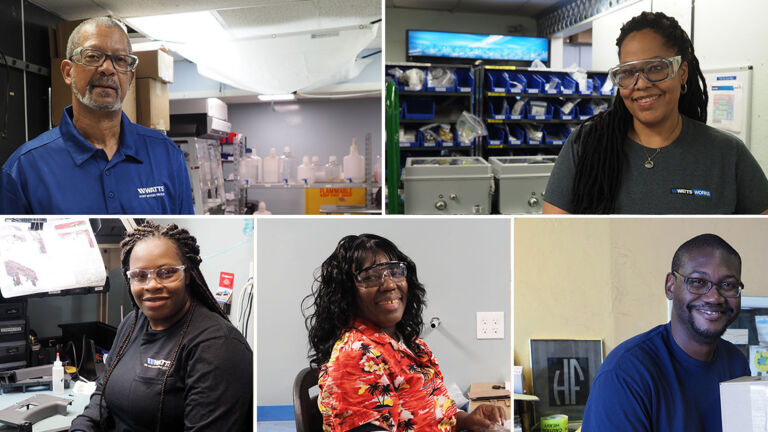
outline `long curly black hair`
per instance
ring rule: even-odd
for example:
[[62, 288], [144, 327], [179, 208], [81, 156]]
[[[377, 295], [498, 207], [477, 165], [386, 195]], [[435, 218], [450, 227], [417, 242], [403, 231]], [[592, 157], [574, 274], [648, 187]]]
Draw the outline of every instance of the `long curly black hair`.
[[[617, 94], [610, 109], [589, 119], [577, 131], [573, 141], [581, 146], [577, 154], [576, 171], [572, 188], [572, 209], [574, 213], [584, 213], [605, 214], [614, 213], [619, 188], [621, 183], [624, 160], [624, 144], [633, 119], [622, 98]], [[625, 23], [616, 42], [620, 54], [621, 46], [626, 38], [634, 32], [649, 29], [661, 36], [668, 47], [673, 49], [688, 64], [687, 91], [680, 96], [678, 103], [678, 111], [689, 118], [706, 124], [708, 96], [705, 79], [694, 51], [691, 40], [675, 19], [660, 12], [644, 12]]]
[[[188, 230], [178, 227], [175, 223], [164, 227], [148, 219], [143, 225], [128, 233], [120, 244], [121, 250], [121, 266], [124, 277], [130, 268], [130, 257], [136, 245], [144, 240], [152, 238], [162, 238], [171, 241], [177, 248], [183, 264], [186, 266], [184, 271], [189, 275], [186, 288], [188, 293], [195, 301], [190, 308], [187, 319], [181, 332], [170, 360], [170, 364], [163, 378], [160, 395], [160, 401], [157, 414], [156, 430], [159, 432], [162, 419], [163, 405], [167, 381], [174, 364], [185, 334], [194, 313], [194, 308], [199, 304], [221, 316], [228, 321], [227, 315], [221, 310], [211, 292], [202, 274], [200, 267], [202, 260], [199, 255], [200, 249], [196, 238], [190, 234]], [[140, 312], [135, 300], [131, 294], [134, 311], [133, 319], [128, 333], [119, 346], [109, 367], [105, 372], [102, 384], [102, 390], [99, 403], [100, 423], [103, 429], [107, 418], [102, 414], [103, 398], [113, 371], [124, 355], [136, 326]], [[126, 284], [130, 287], [130, 281], [126, 279]]]
[[395, 326], [407, 347], [415, 352], [420, 350], [415, 341], [420, 335], [423, 323], [422, 314], [425, 303], [426, 290], [418, 280], [416, 264], [389, 240], [374, 234], [348, 235], [341, 239], [336, 248], [316, 272], [311, 294], [302, 300], [302, 310], [309, 335], [309, 358], [311, 366], [320, 367], [329, 360], [333, 347], [344, 329], [348, 329], [352, 318], [356, 316], [357, 288], [354, 279], [355, 272], [364, 268], [377, 254], [382, 253], [391, 260], [405, 262], [407, 267], [406, 279], [408, 287], [407, 301], [402, 319]]

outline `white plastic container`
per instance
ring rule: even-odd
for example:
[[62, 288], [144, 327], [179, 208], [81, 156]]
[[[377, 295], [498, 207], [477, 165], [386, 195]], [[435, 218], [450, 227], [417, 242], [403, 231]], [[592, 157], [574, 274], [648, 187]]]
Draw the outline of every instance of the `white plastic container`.
[[312, 156], [312, 164], [314, 175], [315, 181], [325, 181], [325, 167], [320, 161], [319, 156]]
[[256, 215], [271, 215], [272, 213], [267, 210], [266, 204], [264, 201], [260, 201], [258, 206], [258, 210], [253, 214]]
[[284, 146], [284, 154], [280, 158], [280, 162], [279, 166], [280, 170], [280, 177], [281, 181], [285, 184], [293, 184], [297, 182], [297, 178], [296, 176], [297, 172], [298, 162], [296, 158], [292, 154], [289, 146]]
[[259, 156], [255, 154], [251, 148], [246, 148], [246, 156], [242, 162], [240, 176], [244, 184], [249, 185], [257, 184], [262, 182], [262, 177], [261, 177], [263, 169], [262, 160]]
[[59, 353], [57, 352], [56, 360], [53, 364], [52, 371], [52, 389], [54, 394], [64, 394], [64, 370], [62, 364], [59, 357]]
[[309, 156], [304, 156], [302, 160], [302, 164], [298, 166], [297, 173], [297, 177], [299, 182], [306, 185], [314, 183], [314, 172], [312, 164], [310, 162]]
[[341, 174], [341, 169], [338, 165], [336, 155], [329, 156], [329, 163], [325, 165], [325, 177], [326, 181], [331, 182], [337, 182], [342, 181]]
[[356, 143], [356, 138], [353, 138], [349, 154], [343, 158], [343, 165], [344, 179], [353, 183], [363, 183], [365, 180], [365, 160], [364, 156], [360, 155]]
[[275, 148], [271, 148], [270, 153], [263, 161], [263, 183], [278, 183], [281, 181], [280, 178], [279, 161], [281, 159], [277, 156]]

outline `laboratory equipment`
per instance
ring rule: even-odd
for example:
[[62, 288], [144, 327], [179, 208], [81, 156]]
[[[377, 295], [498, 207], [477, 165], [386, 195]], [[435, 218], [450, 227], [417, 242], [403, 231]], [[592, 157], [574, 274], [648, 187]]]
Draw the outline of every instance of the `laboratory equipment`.
[[60, 394], [64, 393], [64, 369], [58, 353], [57, 351], [56, 358], [53, 364], [52, 371], [52, 389], [54, 394]]
[[224, 214], [225, 196], [220, 146], [218, 140], [194, 137], [179, 137], [172, 140], [177, 144], [184, 154], [190, 179], [192, 186], [195, 214]]
[[337, 162], [337, 156], [333, 155], [329, 157], [329, 163], [325, 165], [324, 170], [324, 175], [325, 181], [330, 182], [337, 182], [342, 180], [341, 175], [341, 169]]
[[279, 183], [280, 181], [279, 158], [276, 153], [276, 148], [271, 148], [268, 156], [263, 159], [263, 183]]
[[489, 161], [495, 178], [496, 192], [494, 202], [494, 208], [501, 214], [512, 214], [541, 213], [545, 189], [556, 160], [557, 156], [518, 156], [516, 157], [490, 157]]
[[298, 163], [296, 158], [292, 154], [289, 146], [285, 146], [283, 155], [280, 158], [279, 164], [280, 174], [280, 178], [283, 184], [292, 184], [296, 183], [296, 176]]
[[242, 167], [241, 178], [246, 185], [253, 185], [261, 182], [262, 166], [262, 159], [250, 148], [246, 148], [246, 157], [241, 167]]
[[302, 164], [297, 168], [297, 177], [300, 183], [307, 185], [314, 183], [314, 172], [313, 167], [310, 162], [309, 156], [305, 155], [302, 160]]
[[491, 199], [494, 187], [491, 165], [479, 157], [430, 157], [426, 158], [407, 158], [402, 178], [405, 189], [405, 214], [489, 214], [491, 210]]

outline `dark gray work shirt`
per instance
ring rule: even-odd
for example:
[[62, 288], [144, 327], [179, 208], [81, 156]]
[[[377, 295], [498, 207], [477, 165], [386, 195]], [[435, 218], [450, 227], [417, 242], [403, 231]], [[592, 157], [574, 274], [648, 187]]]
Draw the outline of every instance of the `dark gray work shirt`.
[[[756, 214], [768, 210], [768, 179], [751, 153], [737, 137], [683, 116], [683, 124], [681, 134], [653, 158], [654, 168], [645, 168], [644, 163], [655, 151], [627, 138], [624, 144], [624, 161], [622, 177], [614, 213], [630, 214]], [[578, 153], [582, 150], [580, 144], [574, 142], [575, 132], [569, 137], [560, 153], [547, 186], [544, 200], [568, 212], [573, 212], [572, 199], [572, 187]]]
[[[230, 323], [198, 303], [166, 385], [161, 431], [252, 431], [252, 351], [241, 333]], [[107, 431], [155, 431], [158, 412], [162, 381], [187, 315], [165, 331], [152, 330], [145, 315], [140, 312], [137, 324], [124, 355], [115, 368], [109, 380], [104, 398], [106, 405], [104, 411], [108, 416]], [[103, 376], [97, 381], [97, 389], [83, 413], [73, 421], [70, 430], [99, 431], [99, 400]], [[135, 312], [131, 312], [120, 325], [110, 354], [116, 354], [120, 343], [126, 337]], [[114, 357], [108, 356], [107, 365]]]

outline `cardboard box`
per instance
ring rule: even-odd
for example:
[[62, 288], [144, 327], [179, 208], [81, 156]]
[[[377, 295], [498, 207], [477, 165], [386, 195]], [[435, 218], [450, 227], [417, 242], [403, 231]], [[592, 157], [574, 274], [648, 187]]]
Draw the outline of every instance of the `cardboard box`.
[[150, 128], [164, 130], [168, 130], [170, 126], [169, 99], [168, 84], [151, 78], [141, 78], [136, 80], [136, 100], [138, 119], [137, 123]]
[[151, 78], [166, 83], [173, 83], [173, 57], [164, 50], [156, 50], [152, 51], [133, 52], [140, 59], [136, 71], [136, 78]]
[[766, 423], [768, 414], [768, 376], [746, 376], [720, 383], [720, 401], [723, 432], [767, 431]]
[[66, 58], [66, 52], [67, 44], [69, 37], [74, 29], [81, 23], [86, 20], [77, 20], [75, 21], [65, 21], [57, 23], [56, 28], [56, 56], [62, 58]]
[[[512, 418], [511, 397], [510, 391], [504, 388], [504, 383], [472, 383], [468, 395], [470, 400], [469, 409], [469, 413], [481, 404], [491, 404], [501, 406], [505, 411], [507, 420]], [[493, 389], [494, 384], [502, 387], [499, 389]]]
[[[51, 61], [51, 118], [53, 126], [58, 126], [65, 108], [72, 104], [72, 94], [71, 87], [65, 83], [60, 70], [60, 65], [63, 59], [54, 57]], [[136, 86], [135, 81], [130, 87], [128, 92], [123, 100], [122, 109], [132, 122], [137, 122]]]

